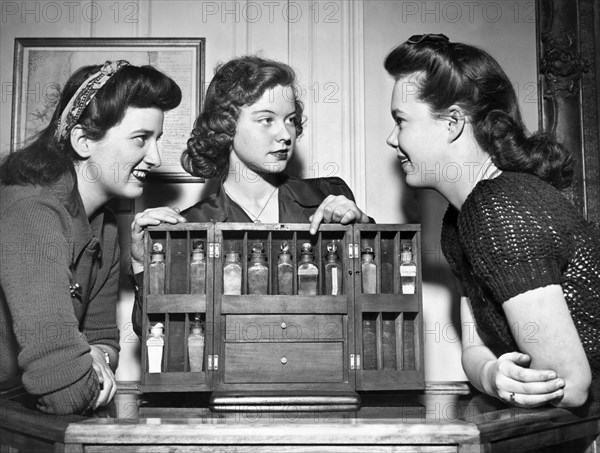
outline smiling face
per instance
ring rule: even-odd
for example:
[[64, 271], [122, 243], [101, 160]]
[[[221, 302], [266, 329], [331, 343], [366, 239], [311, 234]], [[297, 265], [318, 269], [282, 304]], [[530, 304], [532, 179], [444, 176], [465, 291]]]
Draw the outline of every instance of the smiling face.
[[427, 104], [418, 100], [418, 93], [415, 75], [409, 75], [396, 81], [392, 94], [391, 105], [391, 112], [396, 124], [387, 140], [388, 145], [396, 149], [402, 168], [406, 175], [406, 183], [412, 187], [421, 187], [436, 188], [440, 182], [440, 177], [443, 167], [447, 162], [448, 134], [446, 123], [434, 115]]
[[260, 99], [255, 103], [241, 108], [236, 128], [230, 159], [230, 171], [237, 171], [244, 167], [257, 174], [272, 173], [279, 173], [284, 171], [293, 153], [296, 140], [295, 115], [295, 98], [291, 87], [277, 86], [265, 91]]
[[84, 139], [84, 160], [77, 162], [77, 176], [82, 198], [96, 208], [112, 198], [121, 198], [132, 199], [140, 196], [143, 191], [143, 185], [150, 169], [160, 166], [161, 162], [158, 147], [158, 141], [162, 134], [162, 128], [164, 116], [163, 111], [157, 108], [142, 108], [128, 107], [122, 121], [108, 130], [104, 138], [97, 141], [89, 139]]

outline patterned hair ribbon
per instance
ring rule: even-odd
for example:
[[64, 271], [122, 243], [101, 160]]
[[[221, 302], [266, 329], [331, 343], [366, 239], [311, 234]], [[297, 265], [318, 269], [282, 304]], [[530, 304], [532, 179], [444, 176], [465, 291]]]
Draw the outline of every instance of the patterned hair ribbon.
[[124, 60], [117, 60], [115, 61], [107, 61], [98, 72], [94, 73], [84, 81], [65, 107], [57, 124], [55, 134], [55, 138], [60, 141], [66, 138], [68, 134], [76, 123], [87, 106], [96, 94], [117, 71], [123, 67], [131, 64]]

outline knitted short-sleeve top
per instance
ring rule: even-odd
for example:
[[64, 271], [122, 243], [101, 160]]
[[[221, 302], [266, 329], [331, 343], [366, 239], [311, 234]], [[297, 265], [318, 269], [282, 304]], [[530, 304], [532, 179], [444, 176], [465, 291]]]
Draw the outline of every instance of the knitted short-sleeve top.
[[496, 354], [518, 350], [502, 308], [502, 303], [520, 293], [553, 284], [561, 285], [564, 296], [592, 370], [593, 379], [600, 378], [600, 230], [582, 217], [561, 192], [535, 176], [522, 173], [504, 172], [496, 178], [479, 182], [465, 201], [460, 211], [450, 206], [445, 214], [442, 231], [442, 249], [453, 271], [460, 281], [463, 295], [469, 297], [477, 324]]

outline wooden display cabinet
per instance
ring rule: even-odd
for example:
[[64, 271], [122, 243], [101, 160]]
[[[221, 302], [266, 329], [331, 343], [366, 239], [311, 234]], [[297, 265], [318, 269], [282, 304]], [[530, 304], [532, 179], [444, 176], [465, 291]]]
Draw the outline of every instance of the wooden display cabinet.
[[[146, 237], [146, 249], [151, 250], [154, 243], [160, 243], [165, 251], [165, 294], [150, 294], [150, 256], [145, 260], [143, 316], [144, 320], [141, 391], [146, 392], [165, 392], [212, 391], [217, 404], [232, 395], [252, 397], [258, 395], [341, 395], [345, 402], [359, 402], [357, 391], [424, 389], [423, 359], [420, 225], [387, 225], [365, 224], [347, 226], [323, 224], [315, 236], [309, 235], [309, 224], [188, 223], [149, 227]], [[190, 294], [190, 258], [195, 241], [204, 241], [206, 254], [206, 291], [202, 294]], [[202, 372], [190, 371], [187, 340], [193, 318], [200, 318], [204, 324], [205, 343]], [[315, 295], [303, 295], [299, 284], [298, 271], [304, 243], [311, 243], [317, 270]], [[160, 373], [148, 373], [147, 341], [151, 327], [159, 322], [165, 325], [162, 367]], [[252, 250], [264, 251], [268, 270], [266, 285], [260, 294], [250, 294], [249, 287]], [[241, 259], [241, 289], [238, 294], [224, 294], [224, 266], [228, 252], [236, 252]], [[292, 284], [287, 295], [279, 291], [278, 266], [279, 256], [283, 243], [288, 245], [292, 264]], [[401, 253], [406, 246], [412, 250], [414, 265], [414, 294], [403, 294], [400, 275]], [[363, 292], [362, 251], [367, 247], [372, 250], [375, 279], [369, 293]], [[328, 248], [337, 248], [338, 266], [333, 272], [342, 272], [339, 284], [326, 279]]]

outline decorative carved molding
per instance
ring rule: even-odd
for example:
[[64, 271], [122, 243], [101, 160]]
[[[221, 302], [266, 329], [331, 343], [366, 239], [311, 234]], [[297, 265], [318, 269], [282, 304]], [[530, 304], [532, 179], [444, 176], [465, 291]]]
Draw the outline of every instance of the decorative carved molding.
[[542, 129], [554, 134], [573, 153], [576, 160], [574, 179], [570, 197], [577, 209], [590, 220], [600, 225], [600, 86], [598, 79], [600, 72], [600, 3], [596, 0], [536, 0], [537, 34], [540, 98], [540, 124]]
[[555, 40], [550, 33], [544, 33], [542, 37], [542, 44], [544, 51], [544, 55], [540, 62], [540, 72], [545, 78], [546, 84], [543, 96], [548, 99], [558, 96], [564, 96], [569, 97], [579, 95], [579, 84], [583, 73], [589, 70], [589, 62], [584, 58], [582, 58], [576, 47], [576, 39], [574, 33], [570, 31], [562, 40]]

